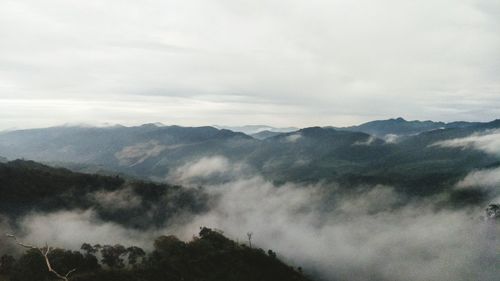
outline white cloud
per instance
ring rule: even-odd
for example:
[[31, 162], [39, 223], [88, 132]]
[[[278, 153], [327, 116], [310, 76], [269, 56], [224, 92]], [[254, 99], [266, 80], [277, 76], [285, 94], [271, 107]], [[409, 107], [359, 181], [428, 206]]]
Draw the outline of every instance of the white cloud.
[[156, 121], [185, 125], [261, 123], [280, 126], [343, 125], [372, 119], [404, 115], [411, 119], [458, 119], [485, 120], [500, 116], [498, 66], [500, 60], [499, 17], [500, 8], [496, 0], [433, 0], [416, 1], [364, 0], [354, 2], [333, 0], [253, 1], [202, 0], [168, 1], [150, 0], [139, 3], [135, 1], [66, 1], [5, 0], [0, 3], [0, 128], [42, 126], [69, 121], [99, 123], [103, 121], [128, 124]]
[[479, 262], [492, 253], [488, 250], [495, 241], [489, 241], [486, 234], [488, 226], [480, 220], [482, 209], [466, 209], [459, 211], [444, 210], [436, 211], [433, 201], [409, 204], [396, 207], [402, 200], [390, 187], [380, 186], [368, 191], [347, 196], [338, 194], [331, 198], [325, 197], [328, 186], [302, 186], [287, 184], [277, 187], [259, 177], [239, 180], [208, 189], [221, 197], [209, 212], [198, 216], [186, 224], [170, 228], [179, 235], [188, 238], [202, 226], [210, 226], [223, 230], [225, 234], [244, 243], [247, 239], [245, 235], [249, 231], [253, 232], [253, 243], [265, 249], [272, 249], [291, 264], [305, 268], [310, 274], [313, 270], [328, 280], [462, 280], [470, 280], [483, 273], [492, 279], [498, 271], [495, 267]]
[[500, 156], [500, 130], [489, 130], [484, 132], [472, 134], [472, 135], [464, 138], [460, 138], [442, 141], [433, 144], [433, 146], [450, 147], [467, 148], [471, 148], [481, 150], [487, 153]]
[[500, 203], [500, 168], [496, 168], [479, 170], [471, 172], [456, 184], [456, 189], [468, 189], [473, 188], [481, 190], [487, 194], [491, 200], [492, 203]]
[[[76, 249], [84, 242], [135, 245], [150, 249], [154, 238], [163, 234], [174, 234], [189, 241], [201, 225], [221, 229], [226, 235], [245, 244], [247, 231], [253, 232], [253, 243], [259, 247], [276, 251], [280, 258], [295, 266], [302, 266], [307, 273], [315, 273], [329, 280], [412, 280], [416, 281], [439, 280], [467, 281], [482, 276], [483, 280], [493, 280], [499, 273], [495, 264], [489, 263], [497, 253], [490, 250], [497, 244], [487, 236], [498, 230], [495, 226], [483, 222], [480, 218], [484, 211], [479, 208], [465, 208], [458, 210], [436, 208], [437, 200], [414, 201], [401, 205], [405, 200], [389, 186], [378, 186], [353, 190], [347, 194], [338, 192], [336, 186], [285, 184], [277, 186], [259, 176], [253, 176], [209, 186], [205, 190], [212, 195], [209, 211], [201, 214], [181, 216], [162, 229], [129, 229], [117, 224], [100, 220], [93, 211], [66, 211], [44, 214], [31, 214], [18, 221], [22, 231], [19, 236], [30, 243], [41, 244], [47, 242], [55, 246]], [[207, 163], [223, 163], [225, 168], [228, 161], [212, 160], [201, 161]]]
[[400, 137], [400, 136], [393, 134], [388, 134], [384, 136], [384, 138], [385, 142], [390, 143], [397, 143], [399, 141]]
[[95, 244], [109, 244], [113, 245], [119, 243], [127, 246], [136, 245], [147, 248], [151, 248], [153, 239], [159, 234], [153, 231], [144, 231], [129, 229], [117, 224], [109, 222], [104, 222], [97, 218], [95, 213], [90, 210], [85, 211], [62, 211], [45, 214], [41, 213], [28, 215], [19, 222], [23, 235], [16, 234], [24, 240], [36, 245], [44, 245], [46, 242], [53, 246], [71, 249], [78, 249], [85, 242]]
[[123, 210], [132, 209], [136, 208], [140, 206], [142, 202], [141, 198], [137, 196], [133, 190], [129, 187], [124, 187], [114, 191], [98, 191], [90, 194], [88, 198], [93, 201], [99, 206], [104, 209], [116, 211]]
[[457, 183], [457, 187], [462, 188], [482, 186], [483, 187], [491, 188], [500, 189], [500, 168], [495, 168], [493, 169], [489, 169], [474, 171], [468, 174], [464, 179]]
[[371, 145], [373, 142], [377, 140], [377, 138], [373, 136], [369, 136], [365, 141], [357, 141], [352, 144], [355, 145]]
[[120, 165], [131, 165], [131, 166], [142, 163], [149, 158], [158, 156], [163, 151], [168, 147], [160, 144], [157, 140], [151, 140], [145, 143], [139, 143], [131, 146], [127, 146], [115, 154], [115, 156], [119, 161]]
[[167, 182], [175, 183], [189, 186], [203, 184], [212, 184], [217, 182], [221, 182], [233, 180], [236, 178], [243, 177], [249, 167], [243, 163], [230, 162], [225, 156], [215, 155], [200, 158], [178, 167], [167, 175]]
[[296, 134], [292, 134], [286, 137], [285, 140], [288, 142], [294, 143], [301, 139], [302, 137], [303, 136], [299, 133], [294, 133]]

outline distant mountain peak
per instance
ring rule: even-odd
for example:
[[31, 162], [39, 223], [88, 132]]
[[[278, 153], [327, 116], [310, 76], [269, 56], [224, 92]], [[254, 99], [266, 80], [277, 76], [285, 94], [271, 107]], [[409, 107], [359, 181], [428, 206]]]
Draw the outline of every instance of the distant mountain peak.
[[376, 120], [368, 122], [355, 126], [337, 128], [338, 130], [363, 132], [377, 137], [384, 138], [389, 135], [398, 136], [405, 136], [414, 135], [438, 129], [459, 128], [477, 125], [477, 123], [471, 122], [464, 122], [462, 121], [449, 123], [439, 122], [428, 120], [423, 121], [417, 120], [408, 121], [402, 117], [393, 118], [384, 120]]
[[159, 122], [156, 122], [152, 123], [146, 123], [139, 126], [141, 127], [164, 127], [165, 125], [163, 123]]
[[249, 135], [251, 135], [259, 133], [265, 131], [280, 133], [286, 133], [296, 131], [300, 128], [292, 127], [276, 127], [265, 125], [254, 125], [232, 126], [227, 126], [215, 125], [212, 127], [214, 127], [218, 129], [225, 129], [230, 130], [234, 132], [240, 132]]

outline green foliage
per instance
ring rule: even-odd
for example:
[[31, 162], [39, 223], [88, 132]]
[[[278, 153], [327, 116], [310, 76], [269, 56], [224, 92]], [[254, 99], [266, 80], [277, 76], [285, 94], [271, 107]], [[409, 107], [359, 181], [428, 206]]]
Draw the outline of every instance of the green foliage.
[[[305, 281], [310, 280], [300, 272], [280, 261], [275, 253], [269, 250], [267, 255], [262, 249], [257, 249], [238, 244], [222, 235], [221, 233], [208, 228], [202, 228], [198, 237], [187, 243], [183, 242], [173, 236], [160, 236], [154, 242], [154, 250], [147, 255], [141, 248], [133, 247], [126, 248], [120, 245], [91, 246], [90, 244], [83, 244], [82, 249], [86, 253], [56, 249], [49, 254], [49, 259], [54, 269], [62, 274], [76, 267], [75, 273], [71, 276], [70, 281], [98, 281], [131, 280], [154, 281], [160, 280], [181, 281], [252, 281], [256, 280], [267, 281], [283, 280], [298, 281]], [[12, 281], [54, 280], [54, 277], [47, 270], [43, 257], [39, 252], [30, 249], [14, 265], [14, 269], [8, 273]], [[107, 266], [101, 268], [97, 263], [97, 259], [94, 254], [102, 255], [102, 263]], [[126, 254], [128, 262], [124, 263]]]
[[145, 256], [146, 254], [143, 249], [140, 248], [135, 246], [131, 246], [126, 249], [126, 251], [128, 254], [128, 264], [132, 266], [136, 266], [140, 260], [142, 260]]
[[100, 268], [100, 266], [96, 257], [92, 255], [87, 254], [83, 254], [77, 251], [72, 251], [60, 249], [54, 249], [49, 253], [48, 257], [53, 267], [60, 273], [66, 273], [73, 269], [76, 269], [80, 272], [87, 272], [94, 271]]
[[[156, 126], [151, 124], [135, 127], [92, 128], [64, 127], [7, 132], [0, 135], [0, 155], [14, 159], [20, 157], [62, 164], [87, 171], [104, 169], [145, 179], [163, 180], [166, 174], [186, 164], [207, 156], [221, 155], [232, 161], [246, 163], [251, 170], [273, 182], [336, 182], [345, 190], [360, 186], [384, 184], [394, 186], [399, 192], [413, 196], [426, 196], [443, 192], [454, 192], [452, 188], [455, 183], [473, 170], [500, 166], [498, 158], [473, 149], [451, 148], [432, 146], [435, 142], [464, 137], [487, 130], [500, 128], [500, 120], [487, 123], [412, 121], [399, 118], [371, 122], [348, 128], [336, 128], [314, 127], [301, 129], [295, 132], [279, 134], [260, 140], [239, 133], [207, 127]], [[140, 226], [145, 222], [136, 215], [125, 214], [101, 208], [99, 214], [105, 219]], [[149, 144], [158, 149], [158, 153], [135, 156], [127, 155], [125, 163], [121, 153], [135, 147], [138, 152]], [[141, 196], [154, 202], [158, 197], [154, 188], [145, 188]], [[184, 193], [182, 198], [191, 202], [193, 209], [200, 209], [194, 202], [200, 202], [193, 193]], [[391, 143], [381, 140], [387, 133], [400, 136], [397, 142]], [[156, 218], [152, 220], [159, 223], [162, 214], [170, 214], [172, 209], [153, 211]], [[61, 200], [48, 203], [43, 207], [78, 203]], [[48, 194], [33, 189], [33, 198]], [[228, 179], [214, 177], [208, 183], [217, 183]], [[95, 188], [90, 178], [89, 187], [80, 188], [84, 194], [87, 188]], [[144, 213], [147, 208], [138, 208], [136, 214]], [[159, 204], [156, 206], [172, 206], [169, 204]], [[133, 188], [138, 193], [144, 189]], [[460, 201], [461, 196], [451, 196]], [[475, 198], [481, 198], [477, 193]]]
[[271, 250], [269, 256], [261, 249], [257, 249], [238, 244], [227, 238], [219, 232], [208, 228], [202, 228], [198, 237], [187, 243], [182, 242], [171, 236], [167, 237], [159, 237], [155, 242], [155, 249], [151, 255], [148, 267], [150, 271], [150, 280], [208, 280], [212, 281], [221, 280], [247, 281], [254, 280], [308, 280], [303, 275], [281, 262]]
[[126, 254], [127, 250], [124, 246], [120, 245], [113, 245], [115, 246], [108, 245], [104, 245], [100, 250], [100, 252], [102, 256], [102, 262], [103, 264], [109, 266], [107, 267], [119, 269], [124, 267], [125, 266], [124, 262], [123, 255]]
[[44, 259], [40, 252], [36, 250], [29, 250], [22, 256], [19, 259], [16, 263], [14, 268], [10, 276], [10, 281], [18, 281], [39, 280], [41, 281], [50, 280], [50, 274], [48, 270]]
[[14, 257], [10, 255], [4, 255], [0, 257], [0, 275], [6, 275], [11, 274], [12, 271], [14, 267], [16, 261]]
[[[17, 160], [7, 163], [0, 163], [0, 213], [15, 217], [25, 214], [31, 211], [55, 211], [63, 209], [86, 209], [93, 208], [101, 219], [118, 223], [137, 228], [153, 226], [161, 226], [180, 211], [196, 213], [206, 209], [206, 194], [199, 190], [190, 190], [175, 186], [136, 181], [126, 181], [119, 177], [115, 177], [75, 173], [65, 169], [56, 169], [30, 161]], [[136, 204], [122, 203], [123, 208], [114, 208], [114, 204], [120, 203], [119, 200], [135, 200]], [[111, 200], [99, 202], [100, 197], [111, 196]], [[128, 190], [125, 195], [120, 195], [123, 190]], [[145, 218], [145, 212], [151, 215]]]

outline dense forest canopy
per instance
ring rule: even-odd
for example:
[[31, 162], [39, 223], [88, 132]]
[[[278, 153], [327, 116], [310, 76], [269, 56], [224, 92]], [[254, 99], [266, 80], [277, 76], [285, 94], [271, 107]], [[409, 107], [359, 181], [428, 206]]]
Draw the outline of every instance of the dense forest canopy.
[[[198, 236], [188, 243], [181, 241], [174, 236], [160, 236], [154, 242], [154, 249], [149, 253], [144, 252], [141, 248], [132, 246], [127, 248], [121, 245], [97, 245], [83, 244], [80, 251], [75, 251], [60, 249], [52, 249], [47, 256], [50, 263], [56, 272], [71, 272], [68, 279], [76, 281], [104, 281], [149, 280], [196, 281], [200, 280], [213, 281], [223, 280], [232, 281], [251, 281], [255, 280], [270, 281], [278, 280], [305, 281], [310, 280], [302, 274], [302, 268], [293, 268], [284, 264], [272, 250], [265, 251], [258, 248], [251, 248], [244, 244], [235, 243], [218, 232], [208, 228], [202, 228]], [[48, 271], [44, 256], [34, 249], [30, 249], [16, 259], [10, 255], [3, 255], [0, 259], [0, 276], [6, 276], [12, 281], [53, 280], [62, 280], [53, 273]]]
[[77, 173], [61, 168], [53, 168], [30, 161], [17, 160], [7, 163], [0, 163], [0, 214], [19, 217], [30, 212], [49, 212], [54, 211], [92, 208], [101, 219], [118, 223], [137, 228], [155, 226], [159, 227], [166, 223], [171, 218], [182, 213], [196, 213], [207, 209], [208, 196], [200, 189], [189, 189], [171, 185], [131, 180], [126, 180], [117, 176], [105, 176]]

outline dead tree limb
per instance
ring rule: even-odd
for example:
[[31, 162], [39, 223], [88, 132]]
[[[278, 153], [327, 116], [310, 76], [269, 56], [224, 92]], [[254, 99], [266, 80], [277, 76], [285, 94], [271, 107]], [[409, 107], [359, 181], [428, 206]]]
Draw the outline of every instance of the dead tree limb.
[[16, 244], [20, 246], [28, 249], [32, 249], [38, 251], [44, 258], [49, 272], [53, 273], [55, 276], [61, 280], [65, 281], [69, 281], [69, 277], [72, 273], [76, 271], [76, 268], [71, 270], [64, 275], [59, 274], [58, 272], [53, 269], [49, 259], [48, 256], [52, 249], [53, 248], [49, 247], [47, 243], [46, 243], [45, 247], [39, 247], [32, 245], [23, 243], [17, 239], [17, 237], [13, 235], [9, 234], [5, 235], [14, 240]]
[[253, 232], [248, 232], [247, 235], [250, 249], [251, 247], [252, 249], [252, 238]]

